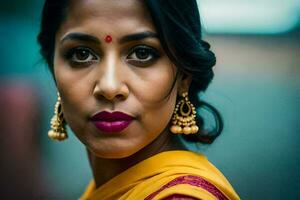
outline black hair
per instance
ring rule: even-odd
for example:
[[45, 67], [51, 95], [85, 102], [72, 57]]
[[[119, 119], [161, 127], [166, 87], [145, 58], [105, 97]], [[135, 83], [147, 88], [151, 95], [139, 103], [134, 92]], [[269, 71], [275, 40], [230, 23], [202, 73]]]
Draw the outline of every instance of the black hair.
[[[205, 109], [212, 113], [216, 122], [214, 129], [209, 131], [204, 129], [205, 120], [197, 111], [197, 124], [199, 127], [199, 133], [191, 135], [182, 135], [183, 139], [188, 142], [200, 142], [206, 144], [210, 144], [219, 136], [223, 129], [223, 120], [218, 110], [208, 103], [199, 99], [198, 94], [205, 91], [210, 83], [214, 76], [213, 67], [216, 63], [216, 58], [214, 54], [210, 49], [210, 45], [202, 39], [201, 25], [200, 16], [196, 0], [143, 0], [150, 13], [161, 43], [164, 50], [170, 59], [176, 66], [179, 72], [192, 77], [192, 81], [189, 90], [189, 96], [190, 100], [195, 107]], [[55, 41], [55, 36], [66, 16], [69, 0], [46, 0], [44, 6], [42, 13], [41, 28], [38, 37], [38, 41], [41, 47], [40, 52], [43, 57], [46, 61], [52, 74], [53, 74], [53, 65]]]

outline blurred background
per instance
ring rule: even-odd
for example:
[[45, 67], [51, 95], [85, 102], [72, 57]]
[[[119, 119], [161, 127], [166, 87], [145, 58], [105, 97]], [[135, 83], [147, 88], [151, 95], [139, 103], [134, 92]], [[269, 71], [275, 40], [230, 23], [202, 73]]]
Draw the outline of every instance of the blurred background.
[[[214, 105], [223, 115], [225, 126], [223, 133], [212, 145], [198, 149], [206, 154], [210, 161], [218, 167], [230, 181], [242, 199], [300, 199], [300, 124], [300, 112], [300, 0], [198, 0], [203, 24], [205, 30], [204, 39], [210, 43], [217, 56], [218, 62], [215, 68], [215, 78], [205, 94], [198, 95]], [[85, 150], [72, 134], [66, 142], [58, 143], [48, 140], [47, 133], [56, 98], [56, 90], [49, 72], [41, 58], [36, 40], [43, 1], [37, 0], [11, 0], [0, 2], [0, 55], [1, 59], [0, 76], [0, 157], [0, 186], [2, 199], [77, 199], [91, 178], [91, 174]]]

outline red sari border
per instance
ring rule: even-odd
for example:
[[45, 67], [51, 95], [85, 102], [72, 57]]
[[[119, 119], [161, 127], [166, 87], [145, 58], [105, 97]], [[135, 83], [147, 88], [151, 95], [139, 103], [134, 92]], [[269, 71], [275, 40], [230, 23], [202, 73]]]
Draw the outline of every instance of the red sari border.
[[144, 200], [151, 200], [157, 195], [164, 190], [173, 186], [180, 184], [188, 184], [194, 186], [199, 187], [206, 190], [212, 194], [219, 200], [228, 200], [228, 198], [217, 188], [212, 184], [207, 181], [201, 177], [197, 176], [188, 175], [186, 176], [180, 176], [166, 184], [156, 191], [145, 198]]
[[174, 194], [176, 195], [169, 196], [163, 199], [164, 200], [199, 200], [197, 199], [196, 198], [184, 195], [178, 195]]

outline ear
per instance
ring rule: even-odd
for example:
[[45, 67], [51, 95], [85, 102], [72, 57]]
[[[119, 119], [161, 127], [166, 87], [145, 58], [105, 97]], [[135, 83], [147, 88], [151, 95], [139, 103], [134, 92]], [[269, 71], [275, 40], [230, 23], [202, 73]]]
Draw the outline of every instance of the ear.
[[189, 90], [190, 85], [192, 81], [192, 77], [191, 75], [181, 74], [179, 77], [177, 91], [178, 89], [178, 95], [182, 96], [180, 95], [184, 92], [188, 92]]

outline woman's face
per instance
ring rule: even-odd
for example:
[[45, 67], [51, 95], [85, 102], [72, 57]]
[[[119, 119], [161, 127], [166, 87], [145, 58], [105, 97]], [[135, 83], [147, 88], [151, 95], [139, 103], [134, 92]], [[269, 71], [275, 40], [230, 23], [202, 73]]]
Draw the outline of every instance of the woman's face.
[[[62, 24], [56, 35], [54, 63], [54, 72], [58, 90], [61, 96], [64, 117], [75, 134], [90, 151], [100, 157], [107, 158], [120, 158], [130, 156], [148, 145], [155, 140], [162, 134], [169, 134], [168, 127], [176, 101], [178, 82], [172, 87], [176, 72], [176, 68], [165, 54], [157, 37], [155, 28], [146, 9], [141, 1], [135, 0], [110, 1], [104, 0], [78, 0], [70, 2], [66, 19]], [[106, 132], [96, 127], [95, 114], [103, 111], [112, 112], [119, 111], [134, 117], [129, 126], [120, 131]], [[109, 127], [112, 122], [108, 121], [102, 123]], [[167, 96], [171, 90], [170, 97]]]

